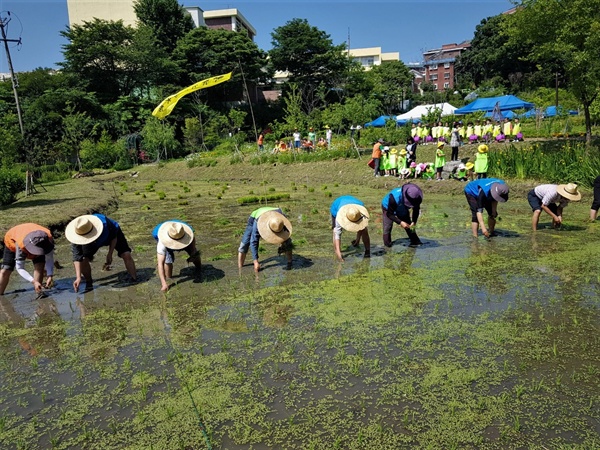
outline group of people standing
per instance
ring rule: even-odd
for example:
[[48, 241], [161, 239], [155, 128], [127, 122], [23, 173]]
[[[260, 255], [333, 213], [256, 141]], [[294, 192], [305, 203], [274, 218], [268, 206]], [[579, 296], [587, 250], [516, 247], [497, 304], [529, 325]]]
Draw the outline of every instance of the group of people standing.
[[449, 123], [440, 122], [432, 124], [424, 124], [420, 122], [412, 124], [411, 133], [411, 137], [416, 141], [425, 145], [452, 141], [451, 147], [455, 148], [454, 131], [461, 141], [473, 144], [478, 143], [482, 143], [513, 141], [523, 141], [523, 135], [520, 122], [517, 117], [512, 120], [504, 117], [504, 121], [488, 119], [484, 122], [479, 120], [465, 124], [461, 121], [454, 122], [451, 128]]

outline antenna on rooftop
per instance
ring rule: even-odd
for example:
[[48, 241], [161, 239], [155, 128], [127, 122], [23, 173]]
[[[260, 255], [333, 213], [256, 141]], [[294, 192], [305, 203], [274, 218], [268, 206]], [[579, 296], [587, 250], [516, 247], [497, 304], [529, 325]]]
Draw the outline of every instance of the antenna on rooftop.
[[21, 134], [24, 136], [24, 129], [20, 105], [17, 90], [17, 83], [12, 64], [8, 43], [13, 41], [19, 45], [21, 44], [21, 38], [17, 39], [8, 39], [6, 31], [9, 23], [12, 20], [10, 11], [0, 12], [0, 29], [1, 37], [0, 41], [3, 41], [7, 57], [8, 66], [10, 71], [11, 79], [16, 105]]
[[347, 40], [348, 52], [350, 49], [350, 27], [348, 27], [348, 33]]

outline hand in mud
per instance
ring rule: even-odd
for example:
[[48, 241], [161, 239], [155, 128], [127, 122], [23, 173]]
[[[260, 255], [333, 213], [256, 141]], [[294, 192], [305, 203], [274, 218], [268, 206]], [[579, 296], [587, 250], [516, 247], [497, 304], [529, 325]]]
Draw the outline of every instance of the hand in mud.
[[46, 282], [45, 286], [47, 289], [52, 288], [54, 284], [53, 282], [53, 278], [52, 276], [48, 276]]
[[111, 269], [112, 261], [112, 256], [107, 254], [105, 263], [103, 267], [103, 270], [109, 270]]
[[79, 291], [79, 287], [81, 282], [81, 278], [76, 278], [73, 283], [74, 291], [77, 292]]
[[409, 229], [411, 227], [410, 224], [407, 223], [403, 221], [402, 220], [400, 224], [401, 226], [401, 227], [405, 229]]
[[162, 284], [161, 288], [161, 292], [167, 292], [169, 289], [169, 285], [165, 283], [166, 284]]
[[491, 236], [488, 230], [484, 230], [483, 232], [482, 230], [483, 235], [487, 238], [491, 238], [489, 237]]
[[43, 288], [42, 284], [37, 281], [33, 280], [35, 281], [32, 281], [36, 294], [37, 292], [38, 294], [42, 292]]

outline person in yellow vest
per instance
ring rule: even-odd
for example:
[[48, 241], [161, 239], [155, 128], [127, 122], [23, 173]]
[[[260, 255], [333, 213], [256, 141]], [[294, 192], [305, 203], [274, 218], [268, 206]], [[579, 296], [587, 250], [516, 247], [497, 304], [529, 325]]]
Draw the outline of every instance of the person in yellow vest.
[[483, 127], [480, 121], [478, 120], [475, 125], [473, 129], [473, 132], [477, 137], [476, 141], [477, 140], [482, 140], [484, 134]]
[[477, 179], [487, 178], [488, 164], [488, 146], [484, 144], [480, 144], [478, 148], [478, 154], [477, 152], [474, 166]]
[[502, 131], [504, 135], [507, 140], [513, 135], [513, 125], [509, 118], [505, 118], [503, 124]]
[[459, 121], [458, 124], [458, 133], [459, 131], [460, 140], [464, 142], [464, 141], [467, 136], [465, 127], [462, 121]]
[[408, 154], [407, 150], [403, 148], [403, 149], [400, 150], [397, 162], [398, 176], [400, 176], [400, 171], [403, 169], [407, 168], [407, 154]]
[[425, 125], [423, 125], [421, 129], [420, 142], [427, 144], [427, 143], [431, 141], [430, 130], [430, 129], [426, 123]]
[[490, 119], [488, 119], [482, 129], [482, 131], [483, 141], [487, 143], [491, 141], [492, 137], [493, 125]]
[[411, 129], [410, 133], [413, 138], [417, 135], [420, 130], [416, 123], [412, 123]]
[[[0, 272], [0, 295], [3, 295], [8, 284], [11, 275], [15, 267], [22, 278], [33, 284], [36, 293], [40, 294], [43, 290], [44, 269], [47, 276], [45, 287], [50, 288], [53, 283], [54, 255], [54, 241], [51, 233], [48, 229], [33, 223], [24, 223], [8, 230], [4, 238], [4, 246], [3, 259]], [[32, 260], [34, 267], [33, 276], [24, 269], [24, 264], [27, 259]]]
[[442, 174], [444, 166], [446, 162], [444, 148], [445, 145], [444, 142], [438, 142], [437, 147], [435, 161], [434, 165], [435, 165], [436, 178], [437, 182], [442, 180]]
[[439, 134], [438, 132], [439, 128], [437, 123], [433, 123], [435, 124], [431, 127], [431, 136], [433, 139], [436, 143], [439, 136]]
[[398, 170], [398, 150], [395, 148], [391, 148], [390, 152], [389, 157], [390, 176], [394, 176], [396, 177], [398, 173], [397, 168]]
[[411, 131], [411, 136], [413, 139], [413, 140], [417, 142], [420, 141], [423, 130], [422, 129], [422, 124], [419, 122], [415, 128], [415, 135], [413, 136]]
[[492, 136], [494, 140], [495, 140], [497, 136], [501, 134], [501, 125], [499, 121], [495, 121], [497, 122], [493, 125], [492, 132]]
[[515, 118], [514, 121], [512, 131], [512, 138], [513, 142], [523, 141], [523, 135], [521, 130], [521, 126], [520, 122], [518, 118]]

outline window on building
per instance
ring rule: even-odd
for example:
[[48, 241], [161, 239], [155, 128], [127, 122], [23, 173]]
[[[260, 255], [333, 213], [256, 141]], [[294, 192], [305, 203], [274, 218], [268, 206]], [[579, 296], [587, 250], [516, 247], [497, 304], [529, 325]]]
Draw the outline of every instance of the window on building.
[[364, 65], [370, 67], [374, 65], [374, 57], [366, 57], [368, 58], [364, 58]]
[[445, 84], [444, 82], [444, 88], [446, 89], [450, 87], [450, 83], [446, 82]]
[[431, 64], [429, 67], [430, 70], [437, 70], [438, 66], [438, 64]]
[[434, 85], [433, 83], [434, 90], [438, 90], [438, 86], [436, 82]]
[[430, 81], [436, 81], [438, 79], [438, 75], [436, 74], [431, 74], [430, 77]]
[[450, 73], [444, 73], [444, 79], [450, 79]]
[[451, 63], [448, 62], [444, 63], [444, 68], [450, 68], [450, 64]]

